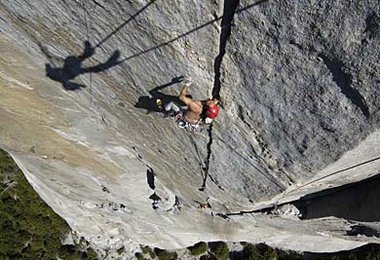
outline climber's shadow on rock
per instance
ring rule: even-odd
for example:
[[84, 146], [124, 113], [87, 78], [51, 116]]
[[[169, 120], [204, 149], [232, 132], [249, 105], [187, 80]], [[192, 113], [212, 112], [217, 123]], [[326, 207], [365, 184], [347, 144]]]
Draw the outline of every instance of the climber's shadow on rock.
[[[46, 75], [51, 79], [55, 81], [61, 82], [64, 88], [71, 91], [86, 87], [85, 85], [71, 81], [76, 78], [78, 75], [88, 73], [97, 73], [108, 69], [119, 64], [118, 58], [120, 57], [120, 53], [117, 49], [106, 62], [94, 66], [88, 67], [83, 67], [82, 62], [95, 54], [95, 48], [91, 46], [90, 42], [86, 41], [84, 43], [84, 49], [82, 54], [78, 56], [68, 56], [65, 60], [62, 68], [55, 66], [50, 64], [46, 64]], [[47, 54], [45, 50], [41, 48], [46, 55], [51, 58], [51, 55]]]
[[143, 96], [139, 97], [138, 102], [133, 107], [145, 109], [147, 110], [147, 114], [151, 112], [160, 112], [163, 110], [157, 104], [157, 100], [160, 99], [163, 105], [164, 106], [170, 102], [174, 102], [182, 106], [186, 105], [181, 101], [180, 102], [179, 96], [168, 95], [161, 92], [160, 91], [172, 85], [182, 82], [185, 78], [181, 76], [173, 78], [170, 82], [159, 86], [149, 91], [150, 96]]

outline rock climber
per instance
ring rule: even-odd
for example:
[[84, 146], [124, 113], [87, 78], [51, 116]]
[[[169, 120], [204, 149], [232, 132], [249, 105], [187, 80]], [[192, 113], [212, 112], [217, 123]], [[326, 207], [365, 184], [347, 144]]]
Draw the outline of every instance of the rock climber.
[[180, 116], [177, 120], [178, 125], [183, 128], [189, 125], [195, 127], [199, 125], [203, 120], [203, 123], [210, 124], [217, 116], [219, 112], [219, 106], [218, 108], [219, 99], [215, 98], [200, 101], [198, 100], [194, 100], [188, 93], [188, 88], [193, 83], [189, 80], [187, 80], [184, 85], [180, 93], [179, 98], [185, 105], [181, 107], [177, 104], [173, 102], [168, 103], [165, 107], [165, 111], [170, 114], [174, 113], [175, 115]]

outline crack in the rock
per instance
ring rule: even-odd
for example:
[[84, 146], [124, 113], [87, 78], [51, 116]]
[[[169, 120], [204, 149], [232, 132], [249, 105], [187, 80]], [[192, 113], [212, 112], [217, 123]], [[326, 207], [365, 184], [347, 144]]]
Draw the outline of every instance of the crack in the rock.
[[[173, 38], [168, 40], [168, 41], [160, 43], [156, 45], [143, 50], [122, 59], [118, 64], [123, 63], [132, 59], [136, 58], [140, 56], [156, 50], [163, 47], [168, 45], [193, 33], [204, 28], [213, 24], [217, 21], [221, 20], [223, 18], [218, 16], [213, 19], [202, 24], [196, 27]], [[263, 0], [259, 1], [239, 9], [234, 12], [236, 13], [242, 13], [256, 6], [264, 3], [270, 1], [268, 0]]]
[[153, 190], [155, 190], [155, 174], [152, 168], [150, 167], [148, 167], [147, 171], [146, 175], [147, 173], [147, 182], [149, 187]]
[[356, 106], [360, 109], [365, 117], [368, 118], [370, 117], [369, 109], [364, 98], [357, 89], [352, 87], [352, 80], [351, 76], [343, 70], [344, 66], [343, 62], [337, 59], [332, 59], [323, 54], [319, 54], [326, 66], [330, 71], [332, 75], [333, 79], [337, 85], [341, 90], [342, 94], [343, 94]]
[[226, 52], [226, 46], [229, 38], [231, 34], [231, 29], [233, 22], [234, 15], [238, 5], [239, 5], [240, 0], [224, 0], [224, 7], [222, 19], [221, 24], [221, 29], [219, 49], [219, 53], [215, 59], [214, 64], [214, 74], [215, 72], [214, 80], [214, 84], [212, 92], [212, 96], [215, 98], [220, 98], [221, 82], [220, 78], [222, 73], [220, 71], [223, 58]]
[[208, 174], [210, 164], [210, 160], [212, 151], [211, 150], [211, 146], [213, 142], [212, 131], [213, 125], [212, 123], [209, 127], [208, 132], [209, 137], [209, 141], [207, 145], [207, 153], [205, 169], [204, 169]]
[[93, 3], [103, 9], [106, 10], [106, 8], [101, 4], [95, 0], [92, 0]]
[[190, 140], [193, 145], [194, 145], [196, 153], [197, 154], [202, 173], [204, 174], [202, 186], [198, 189], [201, 191], [204, 191], [206, 187], [206, 183], [207, 179], [208, 178], [217, 185], [219, 189], [224, 190], [219, 184], [209, 173], [209, 167], [211, 155], [211, 145], [213, 141], [211, 129], [212, 129], [212, 123], [209, 127], [208, 131], [209, 137], [209, 141], [207, 145], [207, 155], [205, 159], [206, 160], [203, 160], [197, 145], [192, 135], [190, 133], [189, 136]]
[[213, 142], [213, 138], [212, 133], [213, 124], [211, 123], [208, 129], [209, 142], [207, 144], [207, 156], [205, 162], [205, 166], [203, 169], [205, 175], [204, 176], [203, 183], [200, 189], [198, 190], [203, 191], [204, 191], [206, 187], [206, 183], [207, 179], [208, 178], [217, 185], [219, 189], [224, 190], [224, 188], [223, 187], [219, 185], [218, 181], [213, 178], [209, 173], [210, 162], [211, 158], [212, 151], [211, 147]]
[[[240, 0], [224, 0], [223, 14], [221, 22], [221, 30], [219, 48], [219, 53], [214, 61], [214, 74], [215, 72], [214, 81], [214, 85], [212, 90], [212, 94], [213, 98], [220, 98], [221, 82], [220, 78], [221, 74], [220, 70], [223, 59], [223, 57], [226, 52], [226, 48], [227, 42], [231, 33], [231, 28], [235, 12], [239, 4]], [[213, 124], [211, 123], [208, 130], [209, 141], [207, 144], [207, 155], [205, 163], [204, 172], [205, 175], [202, 186], [199, 190], [203, 191], [206, 187], [206, 183], [208, 176], [220, 189], [224, 189], [219, 185], [217, 181], [213, 179], [209, 172], [210, 162], [212, 151], [211, 147], [213, 142], [212, 133]]]

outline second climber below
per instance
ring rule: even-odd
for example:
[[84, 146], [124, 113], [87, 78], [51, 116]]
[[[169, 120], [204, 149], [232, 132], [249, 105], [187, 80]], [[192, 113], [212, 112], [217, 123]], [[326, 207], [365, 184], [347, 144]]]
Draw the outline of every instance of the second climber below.
[[217, 116], [219, 112], [219, 106], [218, 108], [219, 99], [215, 98], [204, 100], [194, 100], [188, 93], [188, 89], [192, 82], [187, 80], [184, 85], [180, 93], [179, 98], [185, 105], [181, 107], [177, 104], [173, 102], [168, 103], [165, 107], [165, 111], [170, 114], [181, 115], [177, 118], [177, 122], [180, 127], [185, 127], [189, 125], [195, 127], [202, 123], [210, 124]]

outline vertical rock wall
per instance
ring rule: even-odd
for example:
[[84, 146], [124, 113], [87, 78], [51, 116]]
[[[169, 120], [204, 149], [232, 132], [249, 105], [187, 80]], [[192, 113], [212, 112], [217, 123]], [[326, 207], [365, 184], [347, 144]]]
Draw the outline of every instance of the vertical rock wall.
[[263, 145], [275, 159], [278, 165], [290, 171], [296, 180], [308, 178], [319, 169], [336, 160], [346, 151], [357, 145], [362, 139], [379, 126], [379, 49], [379, 5], [377, 1], [348, 2], [344, 1], [311, 1], [307, 2], [261, 1], [254, 3], [250, 1], [241, 1], [234, 18], [235, 23], [228, 49], [224, 67], [225, 80], [224, 95], [228, 95], [232, 101], [229, 110], [247, 131], [254, 131], [263, 139]]
[[[318, 170], [337, 159], [379, 126], [379, 65], [378, 61], [379, 25], [379, 4], [375, 1], [352, 3], [341, 1], [313, 1], [296, 3], [265, 1], [152, 1], [51, 1], [0, 1], [1, 57], [0, 144], [11, 153], [41, 196], [79, 232], [85, 234], [92, 243], [104, 248], [124, 243], [144, 243], [172, 247], [180, 247], [201, 240], [222, 239], [264, 241], [294, 249], [305, 248], [299, 234], [311, 233], [307, 241], [325, 241], [313, 225], [284, 220], [269, 220], [265, 216], [230, 219], [224, 214], [246, 209], [283, 191], [291, 184], [310, 179]], [[179, 129], [172, 118], [163, 118], [156, 104], [157, 97], [166, 102], [175, 100], [180, 90], [182, 76], [191, 76], [194, 83], [189, 90], [196, 100], [219, 95], [224, 107], [214, 124], [192, 133]], [[333, 238], [343, 236], [340, 231], [332, 234], [328, 251], [358, 246], [361, 242]], [[213, 209], [197, 208], [208, 199]], [[318, 230], [332, 228], [317, 223]], [[311, 250], [319, 249], [311, 243], [306, 246]], [[288, 230], [277, 229], [286, 222]], [[289, 236], [293, 238], [291, 242], [284, 242]]]

